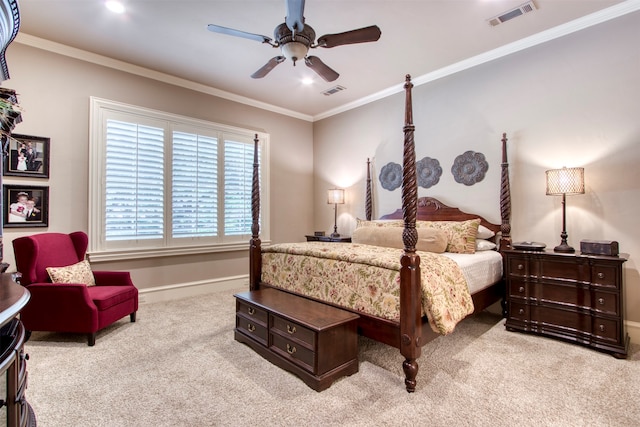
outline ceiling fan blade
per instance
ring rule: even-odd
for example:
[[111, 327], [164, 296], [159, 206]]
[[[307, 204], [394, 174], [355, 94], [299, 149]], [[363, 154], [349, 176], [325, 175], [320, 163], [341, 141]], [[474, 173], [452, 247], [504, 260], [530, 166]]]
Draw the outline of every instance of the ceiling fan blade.
[[336, 80], [340, 75], [335, 71], [322, 62], [318, 57], [314, 56], [306, 56], [305, 59], [305, 64], [324, 79], [325, 81], [330, 82]]
[[381, 35], [381, 31], [379, 27], [375, 25], [367, 27], [336, 34], [329, 34], [321, 36], [317, 41], [317, 46], [321, 47], [330, 48], [342, 45], [360, 43], [377, 41]]
[[262, 67], [251, 75], [252, 78], [256, 79], [265, 77], [268, 73], [280, 63], [285, 61], [286, 58], [283, 56], [277, 56], [272, 58]]
[[272, 39], [266, 36], [246, 32], [225, 27], [212, 24], [207, 25], [207, 30], [217, 33], [225, 34], [227, 35], [245, 38], [257, 41], [264, 43], [271, 43]]
[[305, 0], [286, 0], [286, 15], [285, 22], [288, 28], [293, 32], [301, 31], [304, 27], [304, 12]]

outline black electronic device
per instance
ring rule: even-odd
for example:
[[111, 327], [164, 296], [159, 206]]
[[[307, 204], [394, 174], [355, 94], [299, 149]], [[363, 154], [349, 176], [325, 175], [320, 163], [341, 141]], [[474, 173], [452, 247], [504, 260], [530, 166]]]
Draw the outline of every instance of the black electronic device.
[[546, 244], [538, 242], [528, 241], [523, 241], [521, 242], [516, 242], [512, 243], [512, 247], [519, 250], [536, 251], [542, 251], [546, 248]]

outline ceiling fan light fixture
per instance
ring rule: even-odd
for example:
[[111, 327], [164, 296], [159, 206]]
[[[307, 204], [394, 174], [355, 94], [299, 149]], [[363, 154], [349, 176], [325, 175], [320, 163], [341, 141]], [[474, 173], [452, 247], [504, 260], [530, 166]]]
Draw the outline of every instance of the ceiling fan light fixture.
[[306, 55], [308, 51], [308, 46], [302, 43], [296, 42], [291, 42], [285, 44], [281, 46], [281, 50], [283, 54], [287, 59], [291, 59], [293, 61], [294, 65], [297, 60], [303, 59]]

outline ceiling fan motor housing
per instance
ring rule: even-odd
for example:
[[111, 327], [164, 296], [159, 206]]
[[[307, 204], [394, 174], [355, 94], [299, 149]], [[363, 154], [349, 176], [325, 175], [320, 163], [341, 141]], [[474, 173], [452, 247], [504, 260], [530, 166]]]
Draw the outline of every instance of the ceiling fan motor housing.
[[285, 57], [292, 60], [295, 66], [296, 61], [304, 58], [315, 39], [316, 35], [312, 27], [305, 25], [302, 31], [299, 31], [294, 34], [285, 23], [281, 23], [274, 31], [274, 37], [282, 52]]

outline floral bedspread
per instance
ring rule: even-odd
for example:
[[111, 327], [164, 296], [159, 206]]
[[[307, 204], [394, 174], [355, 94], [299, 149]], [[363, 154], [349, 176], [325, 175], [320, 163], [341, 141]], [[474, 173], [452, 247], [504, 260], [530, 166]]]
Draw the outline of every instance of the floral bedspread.
[[[400, 267], [401, 249], [397, 249], [350, 243], [305, 242], [297, 243], [277, 244], [262, 248], [262, 281], [293, 292], [390, 320], [399, 321]], [[427, 315], [431, 328], [436, 332], [444, 335], [452, 332], [457, 323], [473, 311], [473, 302], [461, 270], [455, 262], [443, 255], [427, 252], [417, 252], [420, 257], [423, 314]]]

